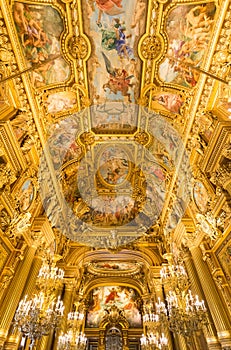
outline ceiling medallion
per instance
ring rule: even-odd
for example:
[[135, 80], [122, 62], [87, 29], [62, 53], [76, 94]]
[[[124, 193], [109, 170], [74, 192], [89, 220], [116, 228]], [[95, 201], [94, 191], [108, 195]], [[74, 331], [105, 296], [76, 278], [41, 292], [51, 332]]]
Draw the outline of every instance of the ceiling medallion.
[[68, 53], [69, 53], [75, 58], [81, 59], [85, 59], [88, 54], [88, 44], [86, 40], [83, 36], [75, 36], [75, 35], [71, 37], [68, 42]]
[[140, 51], [144, 59], [155, 59], [160, 55], [161, 51], [161, 41], [159, 37], [155, 35], [151, 35], [153, 36], [148, 36], [143, 39], [141, 43], [141, 49]]
[[[107, 103], [107, 107], [93, 106], [62, 121], [50, 137], [41, 158], [39, 175], [40, 191], [46, 213], [53, 226], [60, 229], [68, 238], [83, 244], [115, 251], [141, 237], [160, 217], [166, 198], [166, 180], [169, 175], [159, 160], [159, 155], [152, 152], [155, 147], [150, 148], [137, 142], [135, 135], [124, 135], [119, 133], [115, 136], [102, 133], [100, 138], [93, 133], [94, 128], [110, 131], [110, 120], [113, 120], [112, 129], [114, 129], [116, 115], [118, 125], [123, 129], [122, 114], [131, 110], [131, 106], [119, 103]], [[183, 214], [190, 198], [191, 184], [191, 174], [189, 161], [181, 139], [176, 130], [162, 117], [139, 106], [132, 109], [137, 115], [132, 118], [137, 122], [131, 124], [131, 129], [137, 130], [140, 135], [148, 133], [151, 137], [152, 143], [158, 142], [164, 146], [175, 168], [177, 177], [175, 199], [165, 225], [165, 232], [171, 231], [179, 221]], [[72, 171], [65, 163], [65, 155], [76, 140], [83, 135], [91, 135], [92, 142], [85, 144], [85, 151], [76, 159], [72, 160]], [[121, 107], [121, 116], [118, 111]], [[105, 120], [106, 126], [101, 122]], [[142, 128], [145, 124], [145, 132]]]

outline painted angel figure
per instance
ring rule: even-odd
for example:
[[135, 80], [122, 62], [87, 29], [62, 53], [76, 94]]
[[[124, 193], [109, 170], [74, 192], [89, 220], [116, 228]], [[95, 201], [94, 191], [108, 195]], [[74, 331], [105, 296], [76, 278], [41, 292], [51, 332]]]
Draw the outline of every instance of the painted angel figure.
[[133, 75], [129, 75], [127, 71], [125, 69], [117, 68], [116, 68], [112, 66], [110, 61], [106, 55], [102, 52], [102, 54], [104, 58], [106, 69], [109, 74], [109, 78], [107, 83], [103, 85], [104, 91], [107, 87], [109, 89], [111, 93], [117, 94], [119, 91], [122, 95], [127, 97], [129, 102], [131, 102], [131, 98], [130, 94], [129, 89], [133, 87], [133, 83], [132, 85], [131, 80], [134, 76]]

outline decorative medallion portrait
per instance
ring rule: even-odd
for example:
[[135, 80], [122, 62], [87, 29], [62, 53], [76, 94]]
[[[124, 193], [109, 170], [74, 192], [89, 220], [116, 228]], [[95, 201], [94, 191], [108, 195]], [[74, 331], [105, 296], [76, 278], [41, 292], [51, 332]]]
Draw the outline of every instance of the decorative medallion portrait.
[[131, 327], [141, 327], [141, 315], [138, 309], [137, 301], [138, 297], [137, 293], [134, 289], [126, 287], [118, 286], [109, 286], [105, 287], [101, 287], [94, 289], [91, 293], [91, 297], [89, 311], [87, 317], [87, 327], [98, 327], [102, 319], [105, 314], [105, 310], [110, 308], [113, 305], [117, 306], [119, 309], [124, 310], [125, 316]]
[[26, 211], [30, 206], [33, 200], [34, 196], [34, 186], [31, 180], [29, 179], [23, 183], [23, 184], [18, 194], [19, 207], [21, 211]]
[[205, 187], [202, 182], [198, 181], [196, 181], [193, 188], [193, 198], [196, 205], [201, 212], [205, 212], [207, 208], [207, 204], [209, 200], [209, 196]]

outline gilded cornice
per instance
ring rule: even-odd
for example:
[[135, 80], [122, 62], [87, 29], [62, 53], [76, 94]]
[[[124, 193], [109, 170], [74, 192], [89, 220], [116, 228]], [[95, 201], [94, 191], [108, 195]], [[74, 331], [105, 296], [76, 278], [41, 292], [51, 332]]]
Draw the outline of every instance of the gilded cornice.
[[218, 168], [222, 157], [224, 157], [223, 151], [225, 147], [229, 144], [230, 140], [231, 130], [231, 123], [228, 121], [219, 121], [214, 131], [211, 141], [203, 159], [202, 163], [201, 168], [202, 171], [210, 174]]

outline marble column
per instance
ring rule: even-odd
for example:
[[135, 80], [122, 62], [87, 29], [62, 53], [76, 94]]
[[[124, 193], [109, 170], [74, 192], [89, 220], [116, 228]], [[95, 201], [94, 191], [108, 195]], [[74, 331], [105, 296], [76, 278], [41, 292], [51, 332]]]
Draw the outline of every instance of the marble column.
[[[36, 247], [32, 246], [28, 248], [28, 249], [23, 260], [20, 264], [15, 275], [12, 280], [8, 288], [6, 296], [1, 306], [0, 321], [0, 346], [3, 346], [8, 334], [9, 329], [19, 302], [29, 274], [33, 261], [36, 250]], [[14, 343], [16, 340], [14, 338]]]
[[[201, 250], [199, 247], [191, 247], [190, 249], [195, 267], [202, 287], [213, 319], [214, 324], [216, 328], [218, 338], [223, 350], [224, 349], [231, 346], [231, 325], [221, 298], [219, 294], [214, 281], [211, 275], [208, 267], [206, 263], [204, 262]], [[214, 343], [213, 337], [210, 344]], [[209, 342], [209, 339], [206, 340]]]

